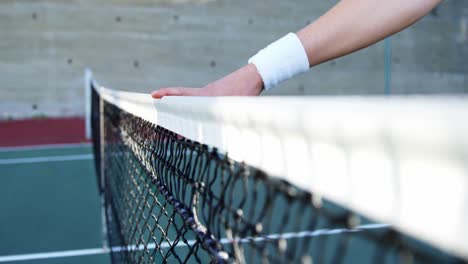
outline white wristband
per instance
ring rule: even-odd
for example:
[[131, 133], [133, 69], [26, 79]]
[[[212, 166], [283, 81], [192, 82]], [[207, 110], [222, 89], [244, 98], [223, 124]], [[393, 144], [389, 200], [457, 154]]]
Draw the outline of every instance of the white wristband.
[[307, 71], [309, 68], [309, 61], [305, 50], [296, 34], [290, 33], [261, 50], [255, 55], [249, 59], [248, 63], [254, 64], [263, 80], [265, 90], [268, 90], [274, 87], [280, 83], [294, 76]]

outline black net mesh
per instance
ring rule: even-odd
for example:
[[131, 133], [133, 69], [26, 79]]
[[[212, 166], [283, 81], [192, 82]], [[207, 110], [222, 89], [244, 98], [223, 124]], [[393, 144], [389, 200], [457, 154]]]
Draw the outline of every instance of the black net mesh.
[[93, 91], [93, 133], [96, 167], [101, 191], [105, 198], [105, 208], [109, 242], [113, 263], [205, 263], [209, 262], [264, 263], [347, 263], [417, 262], [424, 263], [456, 260], [402, 235], [385, 225], [375, 224], [327, 201], [295, 187], [284, 181], [270, 177], [261, 171], [242, 163], [235, 162], [215, 149], [195, 142], [134, 116], [111, 104], [100, 100], [98, 92]]

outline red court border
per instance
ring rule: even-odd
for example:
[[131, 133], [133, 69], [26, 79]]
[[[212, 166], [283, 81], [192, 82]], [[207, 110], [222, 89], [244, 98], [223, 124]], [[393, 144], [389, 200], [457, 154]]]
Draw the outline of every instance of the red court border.
[[87, 142], [85, 135], [85, 122], [84, 118], [78, 117], [72, 117], [70, 118], [53, 118], [37, 119], [15, 120], [8, 121], [4, 120], [0, 121], [0, 147], [10, 147], [31, 146], [55, 144], [71, 144]]

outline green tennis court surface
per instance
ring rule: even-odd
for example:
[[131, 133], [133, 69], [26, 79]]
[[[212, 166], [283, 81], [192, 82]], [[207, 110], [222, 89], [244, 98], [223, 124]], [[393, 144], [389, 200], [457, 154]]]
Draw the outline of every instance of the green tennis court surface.
[[[109, 258], [107, 254], [95, 254], [87, 256], [72, 256], [64, 258], [50, 258], [58, 253], [76, 255], [80, 253], [89, 253], [89, 249], [102, 249], [101, 213], [90, 146], [85, 145], [63, 147], [0, 149], [0, 262], [6, 261], [8, 256], [13, 260], [6, 263], [15, 263], [20, 260], [31, 258], [45, 258], [25, 261], [20, 263], [109, 263]], [[33, 255], [38, 253], [42, 255]]]

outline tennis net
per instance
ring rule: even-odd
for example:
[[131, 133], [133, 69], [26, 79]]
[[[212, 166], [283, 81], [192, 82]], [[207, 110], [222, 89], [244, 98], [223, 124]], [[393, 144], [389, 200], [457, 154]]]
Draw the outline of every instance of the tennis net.
[[104, 201], [105, 228], [113, 263], [204, 263], [209, 262], [264, 263], [351, 263], [414, 262], [418, 263], [461, 262], [468, 257], [468, 191], [468, 126], [459, 119], [468, 116], [467, 99], [440, 98], [386, 99], [372, 98], [168, 98], [153, 101], [149, 95], [114, 91], [101, 87], [89, 78], [88, 86], [91, 92], [91, 121], [98, 184]]

